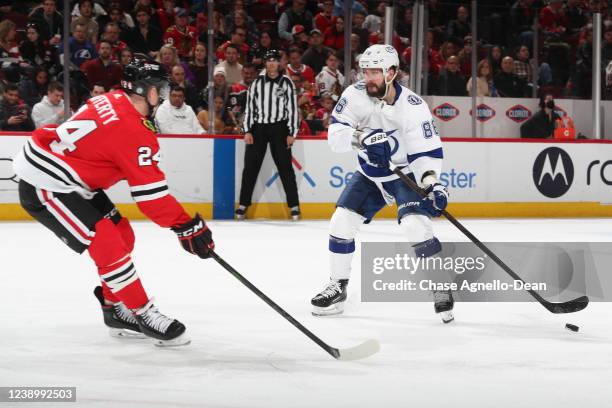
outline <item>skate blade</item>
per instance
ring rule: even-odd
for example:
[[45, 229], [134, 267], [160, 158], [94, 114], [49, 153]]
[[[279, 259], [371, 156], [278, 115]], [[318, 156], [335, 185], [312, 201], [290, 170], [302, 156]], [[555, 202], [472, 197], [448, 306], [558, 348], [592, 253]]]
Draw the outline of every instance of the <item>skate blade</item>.
[[293, 216], [292, 217], [292, 221], [298, 221], [300, 220], [300, 216], [299, 215], [295, 215]]
[[440, 312], [439, 315], [443, 323], [447, 324], [453, 322], [454, 320], [454, 316], [452, 312], [453, 311], [443, 311], [445, 312]]
[[151, 339], [154, 345], [158, 347], [179, 347], [188, 345], [192, 342], [184, 332], [183, 334], [174, 339], [170, 340], [165, 340], [157, 339], [153, 338]]
[[110, 336], [114, 338], [127, 339], [145, 339], [146, 337], [143, 333], [137, 332], [127, 329], [126, 329], [109, 328], [109, 332]]
[[334, 304], [327, 307], [321, 307], [313, 306], [312, 315], [320, 317], [321, 316], [330, 316], [335, 315], [342, 314], [344, 309], [344, 302], [340, 302]]

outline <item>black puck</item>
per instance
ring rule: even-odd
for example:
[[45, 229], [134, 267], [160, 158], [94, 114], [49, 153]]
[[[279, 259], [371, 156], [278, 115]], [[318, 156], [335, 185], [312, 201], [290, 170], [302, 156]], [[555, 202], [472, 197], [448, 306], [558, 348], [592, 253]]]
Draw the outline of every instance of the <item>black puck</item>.
[[578, 332], [579, 331], [579, 327], [575, 325], [568, 323], [565, 326], [565, 328], [569, 330], [574, 332]]

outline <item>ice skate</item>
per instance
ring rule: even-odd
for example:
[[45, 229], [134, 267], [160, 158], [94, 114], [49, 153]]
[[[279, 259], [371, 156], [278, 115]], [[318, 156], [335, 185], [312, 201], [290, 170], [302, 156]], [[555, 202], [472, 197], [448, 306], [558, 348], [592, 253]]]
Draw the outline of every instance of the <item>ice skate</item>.
[[447, 291], [433, 291], [434, 299], [434, 307], [435, 311], [440, 317], [445, 324], [452, 322], [454, 319], [453, 311], [454, 301], [451, 290]]
[[123, 338], [144, 339], [146, 337], [141, 331], [137, 321], [130, 310], [121, 302], [116, 303], [113, 305], [107, 305], [105, 302], [101, 286], [97, 286], [94, 290], [94, 294], [100, 303], [101, 305], [105, 325], [109, 328], [110, 337]]
[[162, 347], [184, 346], [190, 344], [190, 340], [186, 335], [186, 328], [182, 323], [175, 319], [166, 316], [159, 312], [158, 308], [153, 303], [153, 298], [147, 304], [135, 312], [135, 317], [142, 333], [152, 340], [154, 345]]
[[347, 297], [347, 292], [346, 288], [348, 284], [348, 279], [333, 280], [333, 278], [325, 289], [314, 297], [311, 301], [313, 308], [312, 314], [315, 316], [326, 316], [340, 314], [343, 312], [344, 303]]

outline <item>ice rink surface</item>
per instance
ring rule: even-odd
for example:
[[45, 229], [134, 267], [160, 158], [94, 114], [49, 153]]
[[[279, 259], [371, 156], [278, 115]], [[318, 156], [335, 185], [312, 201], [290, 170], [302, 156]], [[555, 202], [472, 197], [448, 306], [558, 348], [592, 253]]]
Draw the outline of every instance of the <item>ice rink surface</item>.
[[[133, 260], [150, 296], [154, 296], [161, 311], [185, 322], [193, 342], [190, 346], [172, 349], [157, 349], [145, 340], [118, 340], [109, 337], [92, 290], [98, 279], [90, 257], [76, 255], [37, 223], [3, 223], [0, 227], [3, 263], [0, 279], [0, 386], [77, 386], [77, 402], [43, 406], [148, 407], [425, 407], [604, 407], [612, 405], [612, 304], [592, 302], [586, 310], [573, 315], [552, 315], [536, 303], [458, 303], [455, 308], [456, 322], [444, 326], [433, 312], [432, 303], [360, 303], [359, 266], [356, 258], [345, 315], [333, 318], [312, 318], [308, 299], [323, 288], [327, 280], [327, 221], [304, 221], [293, 223], [276, 221], [210, 222], [211, 226], [219, 254], [269, 296], [327, 342], [336, 347], [349, 347], [369, 338], [379, 339], [382, 350], [372, 358], [355, 362], [336, 362], [214, 262], [200, 260], [181, 250], [173, 233], [146, 222], [134, 223], [137, 239]], [[539, 220], [465, 220], [465, 225], [483, 241], [550, 241], [593, 242], [612, 241], [612, 220]], [[394, 221], [376, 221], [361, 230], [360, 241], [402, 241], [401, 234]], [[451, 224], [438, 220], [433, 227], [441, 241], [465, 240]], [[566, 321], [581, 326], [578, 334], [563, 329]], [[21, 403], [17, 407], [42, 405]]]

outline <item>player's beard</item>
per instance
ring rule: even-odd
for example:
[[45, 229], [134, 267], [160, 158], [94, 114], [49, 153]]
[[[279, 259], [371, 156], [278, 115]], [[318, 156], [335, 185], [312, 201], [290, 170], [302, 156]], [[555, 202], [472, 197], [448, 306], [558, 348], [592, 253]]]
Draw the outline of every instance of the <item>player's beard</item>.
[[[366, 84], [366, 89], [368, 96], [372, 97], [381, 98], [385, 95], [386, 91], [386, 84], [383, 83], [382, 85], [370, 84]], [[370, 87], [375, 87], [376, 91], [372, 92]]]

